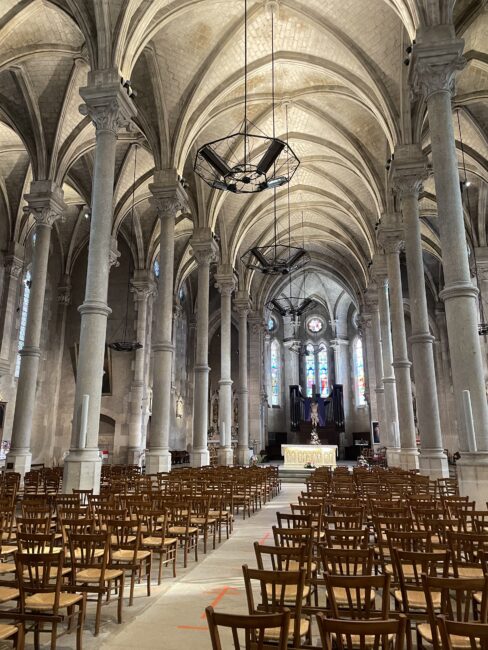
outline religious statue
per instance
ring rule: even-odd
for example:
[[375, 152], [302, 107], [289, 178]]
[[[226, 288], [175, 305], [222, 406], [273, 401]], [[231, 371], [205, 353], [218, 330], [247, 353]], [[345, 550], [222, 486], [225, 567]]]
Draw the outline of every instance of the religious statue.
[[315, 430], [319, 424], [318, 404], [316, 401], [312, 401], [311, 406], [311, 421], [313, 429]]
[[176, 401], [176, 418], [181, 419], [183, 416], [183, 399], [181, 395], [178, 395]]

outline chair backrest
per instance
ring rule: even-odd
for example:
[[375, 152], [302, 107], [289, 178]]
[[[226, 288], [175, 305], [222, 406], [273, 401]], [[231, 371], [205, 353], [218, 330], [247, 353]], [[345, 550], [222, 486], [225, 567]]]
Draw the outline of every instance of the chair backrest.
[[385, 620], [389, 617], [390, 607], [390, 574], [355, 576], [332, 575], [327, 572], [323, 576], [332, 618], [345, 618], [354, 620], [361, 619], [381, 619]]
[[[300, 647], [300, 632], [301, 616], [306, 576], [306, 571], [302, 569], [298, 571], [265, 571], [257, 569], [249, 569], [247, 565], [243, 565], [243, 571], [247, 601], [250, 614], [255, 614], [259, 612], [272, 613], [283, 611], [286, 605], [293, 611], [293, 633], [292, 644], [294, 648]], [[252, 586], [258, 584], [261, 602], [256, 605]], [[290, 586], [293, 590], [294, 598], [290, 598]]]
[[374, 548], [372, 547], [361, 549], [343, 549], [327, 548], [321, 545], [320, 550], [323, 569], [332, 575], [343, 575], [347, 576], [364, 575], [372, 575], [374, 562]]
[[369, 534], [367, 529], [361, 530], [344, 530], [326, 529], [325, 532], [327, 546], [331, 548], [333, 547], [345, 549], [364, 548], [368, 547], [368, 538]]
[[449, 621], [445, 616], [439, 615], [436, 619], [440, 637], [442, 650], [454, 650], [461, 647], [471, 650], [488, 650], [488, 625], [482, 623]]
[[363, 528], [363, 519], [361, 513], [356, 515], [349, 516], [343, 515], [330, 515], [324, 516], [322, 520], [324, 528], [332, 529], [358, 530]]
[[47, 552], [52, 554], [55, 542], [55, 533], [30, 533], [18, 532], [16, 536], [18, 551], [27, 554], [39, 554]]
[[[231, 630], [233, 643], [235, 650], [272, 650], [286, 650], [288, 641], [288, 634], [290, 622], [290, 611], [285, 608], [280, 612], [271, 614], [241, 615], [221, 613], [216, 612], [210, 606], [205, 609], [212, 646], [212, 650], [222, 650], [222, 644], [219, 632], [219, 627]], [[280, 629], [279, 639], [271, 645], [265, 641], [267, 631]], [[239, 637], [239, 631], [244, 631], [244, 643], [242, 646]]]
[[50, 532], [52, 522], [50, 516], [43, 517], [16, 517], [17, 530], [23, 533], [34, 534], [38, 533], [42, 534], [46, 534]]
[[326, 618], [322, 612], [316, 616], [324, 650], [353, 650], [367, 648], [371, 650], [403, 650], [405, 644], [406, 630], [406, 618], [400, 614], [397, 620], [350, 620]]
[[[94, 534], [85, 534], [69, 533], [70, 559], [74, 577], [77, 571], [92, 568], [97, 568], [100, 572], [99, 581], [101, 586], [103, 586], [105, 573], [109, 555], [110, 533], [105, 531]], [[102, 548], [104, 553], [99, 553]]]
[[410, 611], [412, 595], [412, 592], [417, 591], [423, 592], [422, 575], [424, 574], [433, 577], [448, 577], [450, 562], [450, 553], [448, 550], [431, 552], [418, 552], [404, 551], [399, 549], [393, 548], [392, 553], [393, 564], [395, 568], [395, 575], [399, 582], [402, 598], [404, 612]]
[[[476, 617], [480, 623], [487, 624], [488, 606], [488, 576], [477, 578], [442, 578], [430, 577], [423, 574], [422, 583], [427, 605], [427, 611], [431, 628], [434, 650], [441, 650], [436, 633], [437, 622], [436, 618], [439, 613], [451, 621], [466, 622], [474, 621]], [[473, 608], [475, 602], [474, 595], [482, 593], [482, 602], [475, 615]], [[434, 602], [434, 594], [440, 594], [440, 602]]]
[[55, 594], [52, 603], [52, 613], [57, 614], [59, 607], [59, 600], [61, 588], [63, 563], [64, 559], [64, 553], [34, 553], [18, 552], [15, 557], [18, 584], [20, 595], [20, 611], [24, 614], [26, 606], [26, 598], [35, 594]]
[[263, 570], [284, 571], [295, 570], [298, 568], [307, 570], [307, 576], [309, 571], [309, 556], [307, 546], [303, 545], [291, 547], [264, 545], [254, 542], [254, 547], [258, 569]]
[[447, 537], [455, 576], [460, 576], [460, 574], [465, 568], [479, 569], [480, 575], [482, 574], [482, 569], [481, 552], [486, 553], [488, 550], [488, 534], [472, 532], [468, 533], [452, 531], [447, 531]]
[[276, 512], [278, 528], [312, 528], [312, 516], [309, 514], [293, 514]]

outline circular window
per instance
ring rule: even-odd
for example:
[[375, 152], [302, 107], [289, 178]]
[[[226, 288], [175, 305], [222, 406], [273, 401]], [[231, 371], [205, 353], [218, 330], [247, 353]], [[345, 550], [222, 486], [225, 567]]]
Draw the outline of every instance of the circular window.
[[272, 317], [270, 317], [268, 321], [268, 331], [271, 332], [275, 330], [277, 326], [275, 319]]
[[317, 318], [313, 318], [308, 321], [307, 325], [308, 329], [311, 333], [316, 333], [320, 332], [323, 328], [323, 322], [321, 319]]

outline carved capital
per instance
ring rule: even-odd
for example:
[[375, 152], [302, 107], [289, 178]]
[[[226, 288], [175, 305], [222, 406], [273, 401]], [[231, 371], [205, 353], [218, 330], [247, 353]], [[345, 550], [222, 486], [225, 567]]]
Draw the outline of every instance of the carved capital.
[[168, 217], [175, 218], [178, 213], [188, 209], [188, 200], [187, 195], [181, 183], [176, 170], [172, 169], [166, 169], [155, 172], [154, 177], [154, 182], [149, 185], [149, 189], [153, 196], [150, 202], [156, 207], [160, 220]]
[[398, 253], [403, 249], [404, 241], [404, 235], [401, 223], [400, 215], [395, 213], [393, 214], [384, 215], [381, 223], [377, 231], [377, 239], [378, 243], [386, 254]]
[[111, 240], [110, 245], [109, 260], [109, 264], [110, 268], [113, 267], [118, 267], [119, 263], [118, 258], [122, 255], [118, 249], [117, 241], [116, 237], [111, 236]]
[[357, 320], [358, 328], [360, 332], [372, 327], [372, 314], [368, 312], [364, 311], [358, 316]]
[[51, 228], [57, 219], [62, 219], [67, 206], [64, 202], [64, 192], [58, 185], [48, 180], [32, 181], [30, 188], [30, 192], [24, 196], [28, 206], [24, 209], [33, 215], [37, 225], [43, 226]]
[[98, 133], [102, 131], [110, 131], [116, 135], [120, 129], [128, 127], [132, 119], [137, 113], [135, 107], [126, 90], [121, 83], [118, 71], [114, 68], [112, 69], [91, 71], [88, 76], [88, 86], [80, 89], [80, 94], [85, 103], [79, 107], [80, 113], [89, 116], [94, 124]]
[[4, 265], [5, 271], [11, 278], [15, 279], [19, 279], [21, 275], [23, 269], [24, 263], [23, 258], [18, 257], [13, 254], [5, 256]]
[[399, 145], [395, 148], [394, 157], [391, 163], [391, 169], [390, 174], [393, 186], [400, 198], [408, 196], [418, 196], [422, 188], [423, 181], [429, 176], [429, 171], [426, 159], [419, 144], [410, 144], [408, 145]]
[[245, 290], [239, 290], [235, 295], [234, 301], [234, 305], [237, 312], [240, 317], [245, 317], [249, 313], [250, 307], [249, 293]]
[[58, 290], [57, 299], [59, 304], [63, 306], [69, 306], [71, 303], [71, 289], [72, 289], [70, 280], [69, 276], [65, 275], [63, 279], [63, 282], [58, 285]]
[[428, 99], [431, 95], [441, 92], [453, 93], [456, 72], [464, 68], [466, 61], [462, 55], [464, 40], [452, 38], [446, 41], [436, 42], [433, 37], [430, 44], [427, 36], [422, 44], [417, 44], [413, 46], [410, 70], [410, 83], [413, 93]]
[[234, 276], [232, 272], [232, 267], [229, 265], [223, 265], [219, 267], [218, 271], [214, 276], [216, 281], [215, 286], [219, 291], [222, 296], [230, 296], [235, 289], [236, 284]]
[[135, 301], [142, 301], [146, 300], [156, 292], [156, 285], [150, 274], [146, 271], [135, 271], [133, 277], [130, 282], [130, 291], [134, 293], [134, 297]]
[[195, 230], [190, 242], [192, 253], [199, 266], [202, 265], [208, 265], [218, 259], [218, 246], [212, 235], [210, 228], [200, 228]]

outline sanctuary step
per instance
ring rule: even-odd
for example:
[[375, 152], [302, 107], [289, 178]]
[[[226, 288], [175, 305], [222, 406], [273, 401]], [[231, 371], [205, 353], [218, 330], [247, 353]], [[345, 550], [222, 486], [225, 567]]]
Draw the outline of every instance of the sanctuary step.
[[279, 466], [279, 476], [280, 480], [284, 483], [306, 483], [307, 478], [316, 470], [313, 469], [305, 469], [307, 468], [297, 469], [287, 468], [284, 466]]

